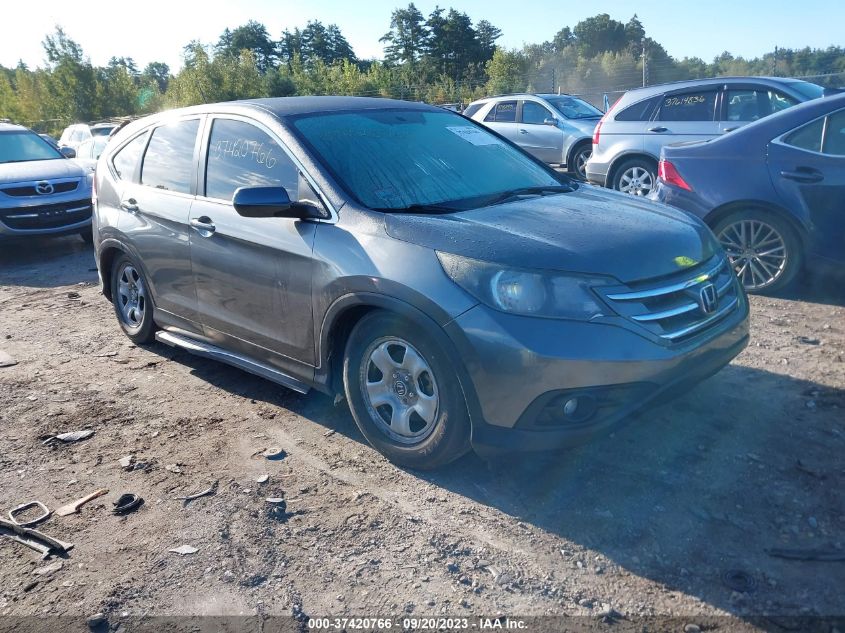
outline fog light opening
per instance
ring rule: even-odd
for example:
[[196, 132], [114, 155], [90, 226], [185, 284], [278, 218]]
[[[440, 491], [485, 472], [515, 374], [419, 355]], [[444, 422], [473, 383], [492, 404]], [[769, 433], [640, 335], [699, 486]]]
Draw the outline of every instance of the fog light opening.
[[564, 419], [569, 422], [584, 422], [594, 416], [597, 410], [597, 401], [592, 395], [580, 394], [565, 399], [561, 408]]

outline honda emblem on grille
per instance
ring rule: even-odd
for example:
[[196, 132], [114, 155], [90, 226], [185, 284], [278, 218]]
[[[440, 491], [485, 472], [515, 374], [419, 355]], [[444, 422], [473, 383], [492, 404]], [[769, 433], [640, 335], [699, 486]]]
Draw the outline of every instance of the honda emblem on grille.
[[38, 194], [44, 195], [48, 195], [54, 193], [54, 186], [50, 183], [46, 181], [41, 181], [36, 184], [35, 189]]
[[708, 314], [715, 312], [718, 306], [718, 295], [715, 286], [711, 283], [707, 283], [699, 289], [699, 307], [703, 313]]

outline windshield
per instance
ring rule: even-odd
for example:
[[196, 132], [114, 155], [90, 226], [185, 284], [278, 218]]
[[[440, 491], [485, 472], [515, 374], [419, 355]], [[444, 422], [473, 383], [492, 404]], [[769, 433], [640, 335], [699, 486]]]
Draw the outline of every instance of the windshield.
[[813, 83], [801, 81], [796, 81], [788, 84], [789, 87], [800, 94], [807, 99], [810, 100], [822, 97], [825, 93], [825, 89], [823, 87]]
[[46, 141], [32, 131], [23, 131], [0, 132], [0, 163], [6, 163], [23, 162], [64, 158], [61, 154]]
[[452, 113], [397, 109], [305, 115], [294, 119], [293, 125], [299, 136], [321, 160], [350, 195], [369, 208], [383, 210], [399, 210], [429, 205], [454, 206], [453, 210], [472, 207], [472, 201], [480, 202], [511, 190], [539, 187], [561, 187], [561, 182], [548, 170], [482, 127]]
[[568, 119], [584, 119], [599, 118], [602, 116], [602, 112], [590, 104], [578, 98], [565, 96], [559, 97], [549, 97], [545, 99], [559, 112]]

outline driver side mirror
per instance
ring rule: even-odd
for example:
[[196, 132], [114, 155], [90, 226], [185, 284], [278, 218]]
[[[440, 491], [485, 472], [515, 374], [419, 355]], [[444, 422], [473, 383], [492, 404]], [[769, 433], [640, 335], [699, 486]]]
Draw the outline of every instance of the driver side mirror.
[[67, 146], [62, 146], [59, 150], [62, 155], [66, 158], [73, 159], [71, 158], [76, 158], [77, 154], [75, 149]]
[[545, 125], [556, 127], [558, 122], [557, 119], [553, 118], [549, 117], [551, 118], [546, 118], [543, 122], [544, 126]]
[[272, 217], [302, 219], [309, 219], [324, 218], [325, 215], [321, 209], [310, 204], [291, 201], [287, 192], [283, 187], [241, 187], [236, 190], [233, 196], [232, 203], [237, 213], [243, 217], [256, 218], [265, 218]]

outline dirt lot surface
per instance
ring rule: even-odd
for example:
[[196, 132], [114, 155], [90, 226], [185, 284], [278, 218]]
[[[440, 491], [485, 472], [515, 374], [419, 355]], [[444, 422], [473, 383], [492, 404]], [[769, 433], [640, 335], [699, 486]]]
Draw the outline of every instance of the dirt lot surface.
[[[771, 628], [750, 617], [765, 614], [776, 631], [779, 616], [842, 616], [845, 612], [845, 458], [845, 292], [841, 283], [816, 278], [799, 298], [752, 298], [752, 344], [733, 364], [679, 399], [639, 417], [621, 430], [569, 452], [509, 458], [492, 467], [471, 454], [437, 473], [410, 472], [391, 465], [365, 443], [346, 408], [317, 393], [302, 396], [235, 369], [159, 345], [135, 347], [121, 334], [110, 305], [100, 294], [91, 250], [77, 236], [0, 246], [0, 348], [19, 362], [0, 369], [0, 511], [37, 498], [53, 509], [103, 487], [111, 491], [68, 517], [51, 516], [39, 529], [75, 545], [67, 558], [41, 562], [36, 552], [0, 537], [0, 614], [87, 616], [103, 611], [113, 625], [125, 616], [269, 614], [326, 615], [584, 615], [603, 622], [669, 614], [690, 625], [720, 615], [712, 627]], [[146, 500], [140, 510], [121, 518], [110, 513], [113, 500], [122, 492], [136, 492]], [[771, 548], [820, 549], [836, 561], [791, 560], [770, 555]], [[43, 444], [52, 434], [92, 428], [92, 437], [72, 444]], [[176, 499], [214, 485], [215, 493], [189, 502]], [[271, 462], [261, 453], [272, 446], [285, 450], [285, 458]], [[168, 551], [187, 544], [197, 551], [184, 556]], [[285, 507], [268, 504], [267, 497], [284, 497]]]

